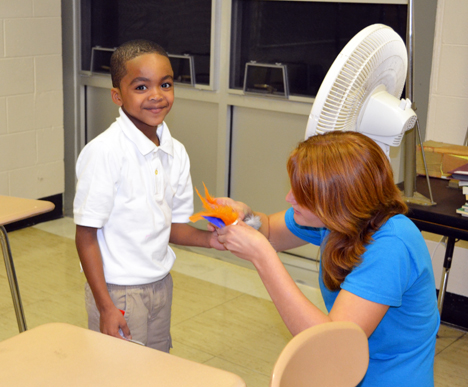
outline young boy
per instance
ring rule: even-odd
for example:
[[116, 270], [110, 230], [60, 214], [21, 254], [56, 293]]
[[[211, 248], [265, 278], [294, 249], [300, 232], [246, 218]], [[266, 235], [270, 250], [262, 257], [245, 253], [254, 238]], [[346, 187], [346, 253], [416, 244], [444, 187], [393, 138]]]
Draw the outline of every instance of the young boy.
[[111, 57], [112, 99], [119, 107], [120, 117], [103, 133], [90, 142], [82, 151], [77, 161], [76, 169], [78, 181], [74, 205], [74, 218], [76, 225], [76, 245], [87, 281], [85, 292], [89, 328], [113, 336], [136, 340], [150, 347], [168, 352], [171, 346], [170, 323], [172, 296], [172, 280], [170, 272], [176, 256], [167, 243], [222, 248], [213, 233], [196, 229], [187, 224], [193, 211], [193, 193], [188, 156], [183, 145], [172, 137], [164, 121], [174, 102], [173, 73], [167, 53], [158, 45], [148, 40], [129, 41], [118, 48]]

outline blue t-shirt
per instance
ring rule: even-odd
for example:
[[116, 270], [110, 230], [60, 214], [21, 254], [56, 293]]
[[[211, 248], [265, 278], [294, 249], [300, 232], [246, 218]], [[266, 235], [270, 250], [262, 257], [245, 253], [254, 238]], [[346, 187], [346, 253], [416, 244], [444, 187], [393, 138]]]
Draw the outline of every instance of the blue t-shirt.
[[[367, 247], [360, 264], [349, 273], [341, 285], [342, 288], [364, 299], [390, 306], [386, 314], [369, 339], [369, 350], [370, 358], [368, 370], [360, 386], [415, 386], [422, 387], [434, 385], [433, 371], [436, 337], [440, 321], [437, 305], [434, 278], [431, 259], [424, 240], [416, 226], [405, 215], [396, 215], [389, 219], [373, 236], [373, 240]], [[287, 227], [293, 234], [306, 241], [315, 245], [326, 243], [326, 238], [329, 232], [326, 228], [320, 229], [301, 226], [295, 223], [293, 209], [286, 211], [285, 219]], [[330, 311], [339, 292], [327, 289], [324, 284], [320, 267], [319, 281], [326, 308]]]

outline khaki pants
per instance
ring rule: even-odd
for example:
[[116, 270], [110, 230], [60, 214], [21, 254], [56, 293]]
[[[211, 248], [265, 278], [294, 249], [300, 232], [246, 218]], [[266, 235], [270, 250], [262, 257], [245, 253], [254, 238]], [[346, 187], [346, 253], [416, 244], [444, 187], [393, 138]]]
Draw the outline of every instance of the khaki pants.
[[[133, 339], [139, 341], [152, 348], [167, 352], [172, 348], [172, 342], [170, 334], [171, 309], [172, 301], [173, 281], [169, 273], [166, 277], [159, 281], [145, 285], [125, 286], [109, 284], [107, 285], [110, 296], [115, 306], [125, 312], [124, 317], [128, 325]], [[100, 332], [100, 315], [90, 288], [88, 283], [85, 284], [85, 295], [86, 307], [88, 315], [88, 325], [89, 329]]]

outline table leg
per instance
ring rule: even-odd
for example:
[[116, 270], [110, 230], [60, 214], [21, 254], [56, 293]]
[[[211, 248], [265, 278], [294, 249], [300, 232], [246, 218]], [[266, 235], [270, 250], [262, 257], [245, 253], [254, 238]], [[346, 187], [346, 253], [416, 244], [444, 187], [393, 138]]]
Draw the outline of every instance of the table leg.
[[447, 242], [444, 261], [442, 274], [441, 283], [439, 288], [438, 301], [438, 308], [440, 316], [442, 316], [443, 304], [447, 286], [453, 255], [455, 243], [455, 237], [448, 237]]
[[4, 226], [0, 226], [0, 241], [2, 248], [2, 252], [4, 257], [6, 272], [8, 279], [12, 296], [13, 303], [16, 315], [19, 331], [20, 333], [27, 330], [25, 318], [19, 290], [18, 283], [15, 270], [12, 256], [8, 238], [6, 230]]

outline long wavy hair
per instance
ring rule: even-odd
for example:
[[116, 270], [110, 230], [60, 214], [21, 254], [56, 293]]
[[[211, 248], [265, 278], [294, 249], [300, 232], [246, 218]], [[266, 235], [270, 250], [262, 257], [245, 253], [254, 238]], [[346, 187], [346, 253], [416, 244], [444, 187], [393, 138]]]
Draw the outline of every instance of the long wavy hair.
[[326, 134], [314, 136], [299, 144], [290, 156], [287, 166], [293, 193], [298, 204], [314, 213], [330, 231], [328, 238], [322, 252], [322, 270], [324, 283], [329, 290], [337, 290], [346, 277], [361, 261], [361, 257], [366, 250], [366, 245], [372, 243], [372, 236], [391, 216], [407, 213], [407, 207], [401, 196], [400, 192], [394, 182], [392, 169], [387, 157], [378, 145], [371, 139], [357, 132], [331, 132]]

